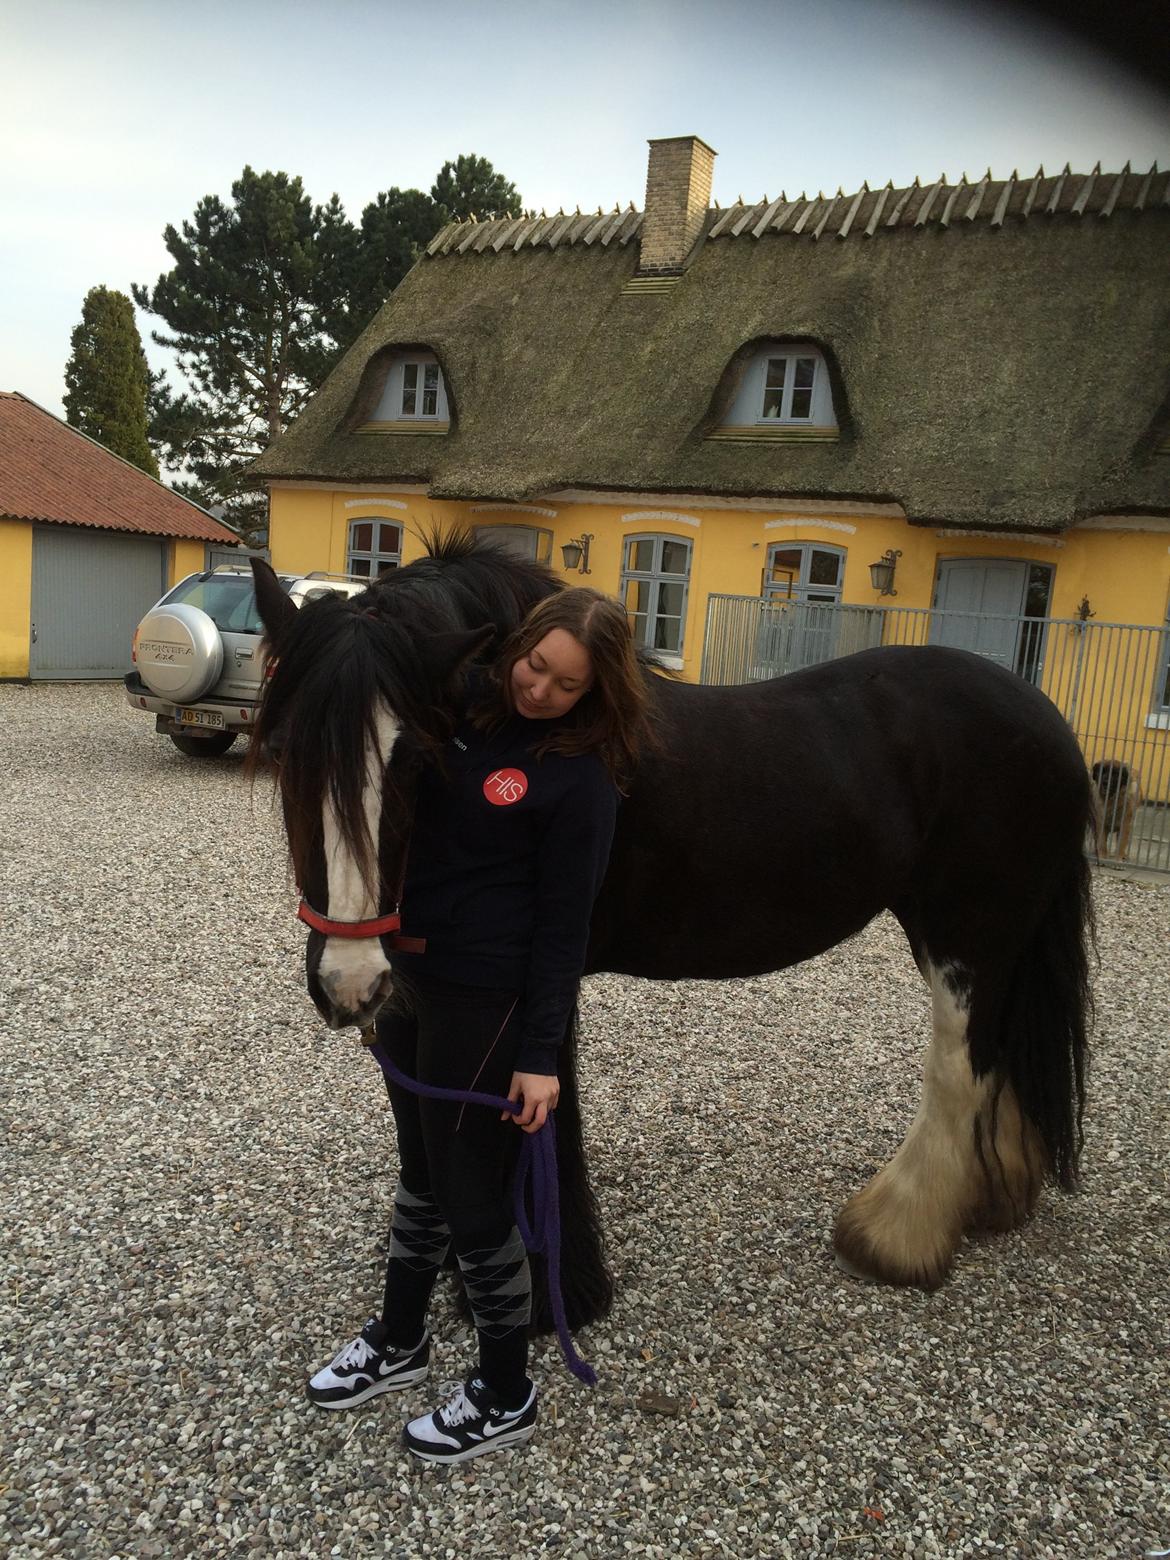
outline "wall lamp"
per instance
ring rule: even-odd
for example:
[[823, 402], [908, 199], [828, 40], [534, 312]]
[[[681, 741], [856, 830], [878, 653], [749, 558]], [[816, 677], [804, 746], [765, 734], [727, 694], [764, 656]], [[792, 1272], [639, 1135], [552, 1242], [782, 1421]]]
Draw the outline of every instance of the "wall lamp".
[[574, 571], [584, 574], [590, 574], [589, 559], [590, 542], [594, 539], [593, 533], [582, 533], [580, 538], [570, 540], [562, 545], [562, 551], [565, 569], [570, 572]]
[[902, 556], [901, 550], [887, 549], [881, 558], [870, 565], [872, 588], [883, 596], [896, 596], [898, 591], [893, 587], [897, 560]]

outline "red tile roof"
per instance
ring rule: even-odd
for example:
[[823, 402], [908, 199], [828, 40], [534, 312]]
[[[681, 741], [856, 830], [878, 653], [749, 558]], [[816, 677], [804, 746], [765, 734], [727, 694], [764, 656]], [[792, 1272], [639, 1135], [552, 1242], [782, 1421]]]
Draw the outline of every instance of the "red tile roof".
[[76, 525], [169, 537], [228, 542], [238, 541], [236, 534], [195, 505], [18, 393], [0, 392], [0, 517]]

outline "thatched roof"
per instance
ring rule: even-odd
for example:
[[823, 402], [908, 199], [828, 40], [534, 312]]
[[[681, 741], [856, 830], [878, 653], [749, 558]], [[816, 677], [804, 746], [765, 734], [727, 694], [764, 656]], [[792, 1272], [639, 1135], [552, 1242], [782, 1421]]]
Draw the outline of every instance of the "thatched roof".
[[[563, 488], [899, 502], [920, 523], [1053, 528], [1099, 511], [1170, 513], [1170, 460], [1158, 452], [1170, 427], [1170, 179], [1158, 170], [932, 184], [715, 208], [681, 278], [639, 283], [636, 210], [454, 224], [439, 235], [297, 421], [253, 468], [261, 477], [356, 482], [424, 482], [433, 496], [517, 501]], [[732, 398], [737, 367], [761, 339], [817, 341], [829, 362], [840, 434], [835, 441], [743, 445], [706, 439]], [[422, 345], [434, 350], [443, 365], [453, 416], [447, 437], [357, 431], [375, 406], [392, 352]]]

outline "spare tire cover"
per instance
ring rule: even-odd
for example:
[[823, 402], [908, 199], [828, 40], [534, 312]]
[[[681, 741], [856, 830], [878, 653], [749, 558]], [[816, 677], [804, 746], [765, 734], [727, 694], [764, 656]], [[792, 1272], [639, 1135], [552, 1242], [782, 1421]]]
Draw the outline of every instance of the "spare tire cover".
[[179, 702], [188, 702], [199, 698], [219, 680], [223, 663], [223, 645], [218, 629], [210, 617], [200, 609], [186, 604], [164, 605], [152, 609], [139, 625], [136, 643], [136, 666], [145, 683], [157, 695]]

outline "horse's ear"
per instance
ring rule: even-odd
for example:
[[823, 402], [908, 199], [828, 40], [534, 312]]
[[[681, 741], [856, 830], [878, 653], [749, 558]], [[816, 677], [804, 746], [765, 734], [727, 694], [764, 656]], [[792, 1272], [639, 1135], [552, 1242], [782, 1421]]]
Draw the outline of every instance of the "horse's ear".
[[282, 641], [297, 616], [297, 609], [281, 585], [275, 572], [265, 560], [254, 557], [250, 560], [253, 574], [257, 608], [272, 651], [279, 656]]
[[489, 624], [475, 630], [441, 633], [428, 636], [423, 645], [423, 653], [430, 666], [436, 681], [442, 681], [452, 676], [463, 666], [485, 648], [494, 637], [496, 630]]

